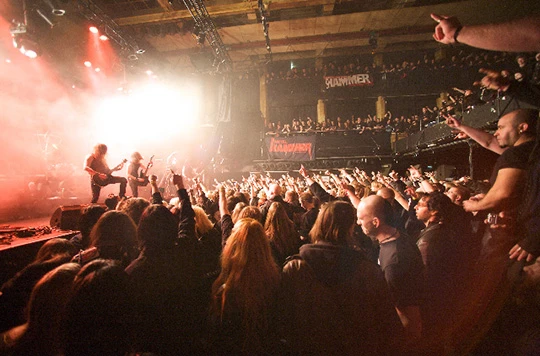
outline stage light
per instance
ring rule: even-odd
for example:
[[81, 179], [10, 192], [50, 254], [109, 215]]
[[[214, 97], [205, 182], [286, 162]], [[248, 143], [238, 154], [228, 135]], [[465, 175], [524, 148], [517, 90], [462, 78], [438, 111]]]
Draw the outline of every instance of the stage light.
[[58, 16], [63, 16], [65, 14], [65, 10], [61, 9], [52, 9], [52, 11], [51, 11], [53, 15]]
[[92, 67], [92, 63], [89, 61], [85, 61], [84, 64], [84, 66], [88, 68]]
[[89, 26], [89, 31], [92, 33], [96, 34], [100, 31], [96, 28], [98, 27], [92, 26], [90, 28]]
[[95, 70], [95, 72], [99, 72], [102, 70], [98, 67], [96, 67]]
[[11, 60], [8, 58], [4, 60], [6, 61], [5, 62], [9, 64], [10, 62], [11, 64]]
[[[28, 31], [28, 26], [26, 8], [26, 1], [22, 0], [22, 6], [24, 14], [24, 22], [18, 22], [14, 21], [12, 26], [9, 29], [12, 36], [12, 40], [13, 46], [19, 50], [23, 54], [28, 57], [33, 59], [37, 57], [41, 54], [41, 48], [39, 44], [32, 39], [31, 35]], [[52, 27], [52, 23], [41, 13], [39, 9], [35, 11], [46, 20], [47, 20]]]
[[24, 38], [18, 41], [18, 43], [19, 49], [21, 53], [30, 58], [33, 59], [37, 58], [41, 53], [41, 49], [38, 43], [27, 38]]
[[150, 76], [154, 73], [150, 70], [146, 70], [146, 74]]
[[[60, 6], [56, 0], [43, 0], [43, 2], [47, 4], [51, 9], [51, 13], [56, 16], [62, 16], [64, 15], [66, 11], [60, 7]], [[64, 3], [65, 3], [68, 1], [60, 0]]]
[[107, 41], [109, 39], [106, 35], [102, 35], [98, 38], [102, 41]]
[[22, 23], [15, 23], [14, 26], [10, 27], [10, 33], [14, 36], [20, 34], [24, 34], [27, 32], [27, 28], [26, 24]]

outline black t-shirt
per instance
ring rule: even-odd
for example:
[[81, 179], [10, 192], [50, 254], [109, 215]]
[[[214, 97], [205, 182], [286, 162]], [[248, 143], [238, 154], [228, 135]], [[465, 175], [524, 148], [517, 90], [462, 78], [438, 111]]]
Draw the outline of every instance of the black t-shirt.
[[142, 166], [140, 163], [130, 163], [128, 167], [128, 174], [137, 178], [139, 177], [139, 169], [143, 167]]
[[91, 168], [95, 171], [101, 173], [109, 174], [110, 172], [110, 170], [108, 166], [104, 160], [93, 158], [90, 164], [90, 168]]
[[420, 306], [423, 296], [423, 289], [424, 267], [420, 252], [417, 247], [408, 236], [402, 233], [396, 240], [387, 242], [380, 245], [379, 258], [379, 263], [386, 279], [393, 302], [397, 307], [416, 306]]
[[499, 170], [506, 168], [514, 168], [526, 170], [527, 166], [528, 159], [531, 153], [534, 146], [534, 141], [529, 141], [520, 145], [511, 147], [504, 151], [497, 160], [492, 173], [490, 180], [491, 185], [493, 185], [497, 177]]

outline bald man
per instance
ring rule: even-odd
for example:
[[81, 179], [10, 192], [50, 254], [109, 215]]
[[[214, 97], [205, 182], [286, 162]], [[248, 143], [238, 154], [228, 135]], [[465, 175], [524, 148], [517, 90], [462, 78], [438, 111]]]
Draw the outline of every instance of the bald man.
[[389, 224], [392, 212], [390, 204], [379, 196], [374, 195], [364, 198], [357, 207], [357, 223], [361, 226], [364, 233], [380, 246], [379, 257], [379, 263], [384, 274], [396, 309], [408, 336], [410, 341], [420, 338], [422, 331], [422, 326], [420, 308], [423, 290], [423, 278], [424, 268], [421, 255], [416, 245], [408, 236]]
[[494, 134], [462, 124], [457, 120], [449, 116], [446, 117], [448, 126], [461, 131], [482, 146], [500, 155], [493, 170], [490, 180], [492, 187], [485, 196], [473, 197], [462, 202], [463, 207], [467, 212], [480, 211], [488, 211], [497, 212], [516, 208], [524, 187], [526, 176], [527, 161], [534, 146], [536, 134], [534, 129], [538, 118], [538, 111], [531, 109], [517, 109], [499, 118], [497, 129]]

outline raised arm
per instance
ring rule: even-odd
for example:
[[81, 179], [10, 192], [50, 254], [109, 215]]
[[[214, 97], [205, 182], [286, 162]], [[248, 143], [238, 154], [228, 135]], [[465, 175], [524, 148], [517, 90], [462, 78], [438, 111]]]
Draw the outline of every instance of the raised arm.
[[152, 197], [152, 204], [162, 204], [163, 200], [162, 196], [159, 190], [157, 182], [157, 176], [152, 174], [149, 178], [149, 182], [151, 187]]
[[354, 207], [357, 208], [361, 200], [360, 198], [356, 196], [355, 192], [353, 187], [344, 183], [341, 183], [341, 187], [343, 191], [344, 191]]
[[442, 15], [432, 14], [430, 15], [438, 24], [435, 28], [433, 36], [436, 41], [445, 44], [451, 44], [460, 43], [479, 48], [497, 51], [526, 52], [535, 51], [540, 51], [540, 16], [535, 16], [494, 24], [470, 25], [463, 26], [456, 17], [451, 17]]
[[408, 169], [410, 173], [410, 177], [420, 184], [421, 188], [423, 189], [425, 193], [429, 193], [433, 192], [437, 190], [432, 184], [429, 180], [425, 179], [418, 169], [414, 166], [410, 166]]
[[178, 234], [179, 242], [183, 245], [193, 247], [196, 240], [195, 227], [195, 214], [190, 201], [189, 195], [184, 186], [183, 176], [181, 175], [174, 174], [172, 178], [172, 183], [176, 186], [179, 199], [178, 218], [179, 216]]
[[523, 169], [513, 168], [503, 168], [498, 171], [497, 177], [495, 182], [491, 188], [481, 200], [474, 200], [470, 199], [463, 202], [463, 209], [469, 212], [489, 210], [491, 209], [502, 210], [514, 196], [515, 192], [519, 191], [518, 187], [524, 185], [526, 174]]
[[489, 133], [482, 130], [465, 125], [453, 117], [449, 115], [445, 115], [446, 123], [448, 126], [461, 132], [465, 134], [475, 141], [483, 147], [492, 151], [500, 155], [505, 151], [505, 148], [501, 148], [493, 135]]
[[219, 208], [221, 219], [222, 242], [222, 246], [225, 246], [227, 240], [230, 236], [234, 225], [229, 211], [227, 205], [227, 200], [225, 188], [222, 184], [218, 186], [219, 196]]
[[313, 180], [310, 176], [310, 174], [306, 168], [302, 165], [299, 171], [300, 175], [301, 175], [305, 178], [308, 185], [311, 193], [318, 198], [322, 203], [330, 201], [336, 199], [330, 195], [321, 185]]

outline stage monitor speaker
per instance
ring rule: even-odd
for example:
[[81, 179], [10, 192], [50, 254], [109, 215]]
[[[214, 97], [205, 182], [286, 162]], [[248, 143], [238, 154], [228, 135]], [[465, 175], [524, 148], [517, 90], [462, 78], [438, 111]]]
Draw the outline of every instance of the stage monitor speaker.
[[78, 222], [82, 212], [88, 205], [69, 205], [67, 206], [61, 206], [55, 210], [51, 217], [50, 222], [50, 226], [54, 228], [58, 228], [62, 230], [78, 230]]

